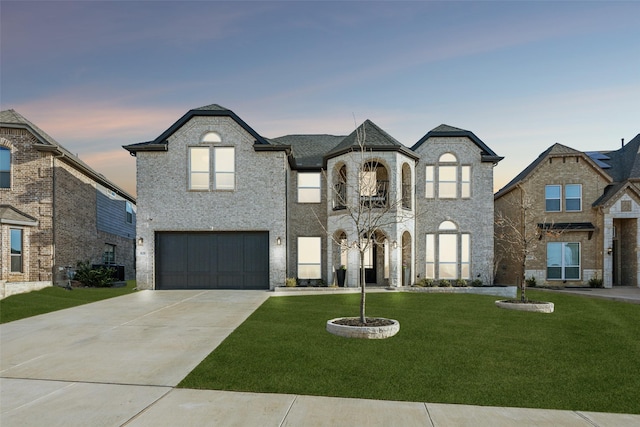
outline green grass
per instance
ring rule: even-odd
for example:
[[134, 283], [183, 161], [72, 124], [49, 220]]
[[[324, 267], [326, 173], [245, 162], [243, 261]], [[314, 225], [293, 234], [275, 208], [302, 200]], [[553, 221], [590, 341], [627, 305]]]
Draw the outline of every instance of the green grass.
[[72, 292], [60, 287], [48, 287], [44, 289], [23, 294], [12, 295], [4, 299], [0, 300], [0, 323], [5, 323], [37, 315], [68, 308], [118, 296], [133, 292], [136, 282], [132, 280], [127, 282], [126, 287], [114, 288], [74, 288]]
[[329, 318], [358, 315], [358, 295], [295, 296], [270, 298], [180, 383], [179, 387], [229, 390], [482, 405], [583, 410], [640, 414], [640, 402], [636, 394], [640, 387], [640, 306], [570, 295], [543, 293], [530, 290], [529, 298], [555, 302], [554, 314], [528, 313], [498, 309], [493, 305], [496, 297], [473, 295], [395, 293], [368, 294], [367, 315], [395, 318], [400, 321], [401, 329], [397, 336], [384, 340], [346, 339], [325, 332], [325, 323]]

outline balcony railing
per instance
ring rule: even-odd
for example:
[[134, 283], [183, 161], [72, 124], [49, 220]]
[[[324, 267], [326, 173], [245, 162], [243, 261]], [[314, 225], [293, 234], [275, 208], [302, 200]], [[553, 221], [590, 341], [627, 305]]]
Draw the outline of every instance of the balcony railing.
[[334, 185], [333, 202], [333, 210], [339, 210], [346, 209], [346, 183], [341, 182]]
[[378, 208], [387, 206], [388, 198], [388, 193], [389, 181], [384, 181], [378, 180], [372, 188], [365, 188], [361, 189], [360, 200], [362, 206], [367, 207]]

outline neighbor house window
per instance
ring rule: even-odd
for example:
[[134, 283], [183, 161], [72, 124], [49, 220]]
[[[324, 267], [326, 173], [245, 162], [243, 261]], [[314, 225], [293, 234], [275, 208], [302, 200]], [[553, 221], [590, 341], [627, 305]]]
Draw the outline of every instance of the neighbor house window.
[[298, 273], [298, 278], [303, 279], [321, 279], [321, 237], [298, 237], [298, 263], [297, 267]]
[[561, 211], [561, 185], [545, 185], [545, 210], [548, 212], [557, 212]]
[[23, 229], [10, 229], [10, 271], [14, 273], [19, 273], [23, 272]]
[[581, 196], [582, 188], [581, 184], [570, 184], [565, 186], [565, 211], [581, 211]]
[[553, 243], [547, 243], [547, 280], [580, 280], [580, 243], [551, 242]]
[[298, 179], [298, 203], [321, 203], [321, 177], [319, 172], [314, 172], [312, 173], [298, 173], [297, 177]]
[[133, 208], [132, 204], [128, 201], [125, 202], [126, 218], [126, 222], [130, 224], [132, 224], [133, 220]]
[[10, 183], [11, 157], [11, 153], [9, 149], [5, 147], [0, 147], [0, 188], [10, 188]]
[[210, 172], [209, 174], [210, 162], [210, 147], [189, 147], [189, 190], [209, 190]]
[[218, 190], [233, 190], [235, 187], [235, 151], [234, 147], [214, 147], [214, 154], [215, 162], [214, 167], [215, 175], [214, 188]]
[[103, 255], [103, 263], [106, 264], [114, 264], [115, 262], [115, 245], [109, 244], [105, 244]]

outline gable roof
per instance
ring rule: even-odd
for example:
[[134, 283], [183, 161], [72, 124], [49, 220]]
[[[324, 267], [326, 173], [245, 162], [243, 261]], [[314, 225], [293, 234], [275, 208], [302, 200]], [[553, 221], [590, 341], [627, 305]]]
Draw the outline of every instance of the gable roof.
[[20, 211], [13, 207], [9, 205], [0, 205], [0, 224], [5, 224], [27, 226], [35, 226], [39, 223], [37, 219], [25, 213]]
[[365, 120], [359, 127], [346, 137], [336, 146], [325, 155], [325, 161], [330, 158], [352, 151], [360, 151], [360, 138], [364, 138], [363, 148], [367, 150], [380, 151], [395, 151], [400, 152], [416, 160], [420, 157], [406, 147], [370, 120]]
[[24, 129], [31, 133], [39, 142], [32, 146], [37, 150], [43, 152], [50, 152], [57, 156], [64, 161], [85, 174], [100, 184], [133, 203], [137, 202], [135, 198], [112, 182], [108, 180], [105, 176], [97, 172], [65, 148], [40, 128], [13, 109], [0, 111], [0, 126], [10, 128]]
[[494, 200], [499, 198], [513, 189], [527, 178], [542, 162], [548, 158], [570, 156], [578, 156], [584, 158], [595, 170], [599, 172], [609, 181], [611, 181], [610, 177], [603, 169], [599, 167], [591, 157], [585, 153], [564, 145], [557, 143], [555, 143], [542, 153], [530, 164], [494, 195]]
[[430, 138], [435, 137], [468, 137], [481, 151], [481, 160], [484, 162], [492, 162], [496, 163], [502, 160], [504, 157], [499, 156], [494, 152], [481, 140], [476, 136], [473, 132], [451, 126], [445, 124], [441, 124], [424, 135], [411, 149], [415, 151]]
[[166, 151], [169, 137], [171, 136], [190, 120], [194, 117], [202, 116], [207, 117], [230, 117], [241, 127], [255, 139], [255, 143], [259, 145], [269, 145], [269, 142], [261, 136], [232, 111], [217, 104], [212, 104], [190, 110], [179, 119], [170, 127], [155, 139], [150, 141], [122, 146], [133, 155], [139, 151]]

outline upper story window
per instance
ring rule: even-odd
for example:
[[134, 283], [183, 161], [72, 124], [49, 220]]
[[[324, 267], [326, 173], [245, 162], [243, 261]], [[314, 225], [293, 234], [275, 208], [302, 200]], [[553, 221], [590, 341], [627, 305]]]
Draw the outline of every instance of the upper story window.
[[[189, 190], [209, 190], [211, 187], [211, 153], [212, 147], [201, 146], [189, 147]], [[235, 187], [235, 151], [234, 147], [213, 147], [213, 188], [217, 190], [233, 190]]]
[[321, 177], [319, 172], [314, 172], [310, 173], [304, 172], [306, 173], [298, 173], [297, 177], [298, 179], [298, 203], [321, 203]]
[[404, 163], [402, 167], [402, 198], [401, 200], [402, 204], [402, 208], [410, 210], [412, 206], [411, 202], [413, 193], [411, 174], [411, 169], [407, 163]]
[[9, 148], [4, 147], [0, 147], [0, 188], [10, 188], [11, 178], [10, 180], [11, 162], [11, 153]]
[[209, 190], [209, 186], [210, 176], [209, 172], [210, 162], [210, 147], [189, 147], [189, 190]]
[[214, 182], [214, 188], [218, 190], [233, 190], [235, 187], [235, 151], [234, 147], [214, 147], [214, 159], [215, 157], [214, 168], [215, 173]]
[[204, 134], [201, 140], [202, 143], [218, 143], [222, 142], [221, 138], [219, 134], [215, 132], [209, 132], [205, 134]]
[[368, 207], [387, 207], [388, 187], [389, 183], [387, 170], [385, 166], [376, 161], [371, 161], [364, 164], [362, 168], [359, 172], [359, 192], [361, 204]]
[[451, 153], [444, 153], [439, 157], [437, 166], [427, 165], [425, 171], [425, 198], [455, 199], [459, 197], [463, 198], [467, 198], [471, 197], [471, 166], [465, 165], [459, 165], [457, 157]]
[[126, 218], [126, 222], [130, 224], [134, 223], [133, 222], [133, 208], [132, 204], [128, 201], [126, 201], [125, 204]]
[[581, 204], [582, 188], [581, 184], [569, 184], [565, 186], [565, 211], [581, 211]]
[[[582, 210], [582, 184], [568, 184], [564, 186], [564, 209], [568, 212], [576, 212]], [[545, 185], [545, 210], [548, 212], [562, 212], [563, 189], [563, 185]]]

